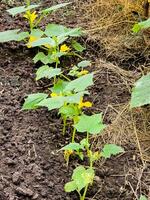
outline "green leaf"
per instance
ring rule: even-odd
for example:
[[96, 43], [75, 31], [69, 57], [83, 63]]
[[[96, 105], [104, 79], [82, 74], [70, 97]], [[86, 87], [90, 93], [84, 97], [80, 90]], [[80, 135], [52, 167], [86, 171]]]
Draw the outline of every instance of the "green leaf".
[[72, 46], [75, 50], [79, 52], [83, 52], [86, 48], [81, 45], [81, 44], [74, 40], [73, 39], [71, 46], [72, 44]]
[[55, 85], [54, 84], [53, 88], [50, 88], [51, 91], [58, 94], [62, 93], [64, 89], [69, 82], [61, 80], [60, 78]]
[[2, 32], [0, 32], [0, 42], [3, 42], [16, 41], [18, 40], [18, 33], [20, 30], [21, 29], [17, 29], [15, 30], [9, 30]]
[[86, 147], [90, 147], [90, 145], [87, 139], [85, 138], [81, 140], [80, 143], [83, 148]]
[[102, 150], [101, 155], [105, 158], [110, 158], [112, 154], [113, 155], [116, 155], [120, 153], [123, 153], [124, 151], [125, 150], [121, 147], [114, 144], [106, 144]]
[[74, 126], [77, 130], [79, 132], [87, 132], [91, 134], [98, 134], [107, 126], [103, 124], [102, 119], [102, 114], [95, 114], [91, 116], [83, 115], [80, 116], [79, 119], [78, 123], [75, 125]]
[[19, 41], [23, 40], [28, 37], [29, 37], [29, 32], [20, 32], [22, 33], [18, 33], [17, 36], [18, 37], [17, 41]]
[[30, 35], [31, 36], [33, 36], [39, 38], [43, 36], [44, 34], [44, 32], [42, 30], [38, 29], [32, 29]]
[[60, 74], [61, 74], [61, 69], [59, 68], [56, 69], [48, 66], [49, 65], [45, 65], [41, 67], [37, 70], [36, 75], [36, 80], [40, 80], [42, 78], [46, 78], [50, 79]]
[[82, 68], [86, 67], [91, 66], [91, 62], [87, 60], [85, 60], [80, 62], [79, 62], [77, 66], [81, 68]]
[[59, 96], [57, 97], [49, 98], [45, 99], [38, 104], [38, 106], [47, 107], [49, 111], [54, 109], [58, 109], [58, 108], [62, 107], [65, 101], [65, 98], [63, 96]]
[[150, 73], [148, 74], [147, 75], [142, 77], [135, 83], [135, 87], [133, 89], [131, 97], [131, 105], [130, 103], [131, 108], [142, 106], [148, 104], [150, 104]]
[[150, 28], [150, 18], [142, 22], [140, 22], [138, 23], [133, 26], [132, 31], [135, 33], [137, 33], [143, 29], [147, 29]]
[[56, 46], [56, 44], [54, 40], [52, 38], [48, 37], [47, 38], [43, 38], [37, 39], [37, 40], [33, 42], [29, 42], [28, 45], [31, 45], [33, 47], [42, 46], [43, 45], [47, 45], [47, 44], [51, 46], [52, 47]]
[[78, 166], [73, 172], [72, 178], [76, 185], [78, 189], [78, 191], [80, 191], [89, 184], [93, 182], [93, 180], [95, 173], [94, 175], [94, 170], [92, 169], [87, 169], [87, 170], [82, 166]]
[[82, 95], [83, 95], [82, 91], [81, 93], [74, 94], [69, 96], [58, 96], [51, 98], [49, 98], [45, 99], [38, 104], [38, 106], [42, 106], [47, 107], [49, 111], [55, 109], [57, 109], [61, 107], [66, 103], [77, 103], [79, 102]]
[[68, 5], [72, 3], [60, 3], [62, 4], [58, 4], [54, 6], [52, 6], [49, 8], [42, 10], [41, 13], [45, 13], [43, 14], [55, 11], [58, 9], [59, 9]]
[[71, 182], [66, 183], [64, 188], [65, 190], [65, 192], [72, 192], [76, 190], [77, 190], [77, 185], [76, 187], [75, 181], [71, 181]]
[[75, 106], [71, 104], [67, 105], [64, 105], [64, 106], [60, 108], [59, 113], [65, 116], [66, 117], [73, 118], [74, 116], [78, 116], [79, 115], [78, 108]]
[[7, 10], [8, 13], [9, 11], [9, 15], [10, 13], [13, 17], [14, 16], [23, 12], [25, 12], [32, 9], [39, 7], [41, 5], [31, 5], [27, 7], [25, 6], [21, 6], [13, 8]]
[[46, 64], [50, 63], [50, 60], [49, 55], [46, 55], [42, 52], [38, 52], [40, 53], [37, 53], [35, 57], [33, 59], [34, 63], [38, 63], [36, 62], [40, 61], [44, 64], [46, 65]]
[[141, 195], [139, 200], [149, 200], [145, 197], [147, 196]]
[[22, 108], [22, 110], [26, 110], [35, 109], [39, 107], [38, 104], [40, 102], [44, 99], [47, 98], [48, 95], [43, 93], [35, 93], [37, 94], [32, 94], [30, 95], [26, 98]]
[[63, 150], [73, 150], [77, 151], [83, 148], [81, 146], [79, 143], [70, 143], [67, 145], [60, 149]]
[[78, 92], [83, 91], [88, 87], [92, 85], [93, 85], [93, 73], [92, 73], [85, 75], [78, 78], [68, 83], [68, 85], [66, 86], [64, 91], [73, 91]]
[[65, 27], [65, 26], [57, 24], [48, 24], [46, 27], [45, 34], [49, 37], [57, 36], [59, 41], [59, 45], [61, 40], [61, 44], [63, 40], [64, 41], [65, 41], [67, 36], [76, 37], [76, 36], [80, 36], [81, 34], [81, 32], [80, 28], [73, 28], [73, 29]]

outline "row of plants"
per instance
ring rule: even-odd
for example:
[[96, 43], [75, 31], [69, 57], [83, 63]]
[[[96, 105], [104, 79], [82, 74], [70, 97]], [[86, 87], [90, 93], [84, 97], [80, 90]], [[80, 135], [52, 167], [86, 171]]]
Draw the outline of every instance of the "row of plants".
[[[114, 155], [125, 152], [123, 148], [114, 144], [105, 144], [101, 151], [95, 151], [94, 145], [91, 139], [95, 136], [102, 134], [102, 131], [107, 127], [103, 122], [102, 112], [90, 115], [86, 115], [86, 110], [92, 106], [92, 102], [84, 100], [90, 93], [87, 89], [95, 83], [93, 82], [95, 72], [90, 73], [86, 68], [92, 65], [89, 60], [83, 60], [80, 54], [86, 49], [77, 40], [84, 32], [79, 28], [71, 28], [58, 24], [49, 24], [43, 29], [40, 28], [41, 21], [55, 11], [70, 4], [68, 3], [58, 4], [49, 8], [43, 9], [39, 9], [40, 5], [31, 5], [30, 0], [27, 0], [25, 6], [16, 7], [7, 10], [13, 17], [19, 14], [23, 14], [24, 19], [26, 19], [29, 25], [29, 30], [24, 32], [19, 29], [5, 31], [0, 33], [0, 42], [19, 41], [24, 41], [28, 49], [38, 47], [38, 53], [34, 56], [33, 61], [36, 65], [37, 61], [41, 65], [36, 72], [35, 77], [36, 75], [35, 81], [38, 81], [42, 79], [48, 79], [52, 87], [48, 88], [47, 87], [48, 93], [36, 93], [28, 95], [23, 105], [22, 110], [33, 110], [45, 107], [50, 111], [54, 109], [58, 111], [58, 115], [63, 124], [62, 133], [65, 138], [66, 128], [71, 125], [70, 137], [71, 137], [70, 143], [59, 150], [64, 152], [64, 157], [68, 166], [70, 157], [71, 156], [79, 157], [80, 160], [88, 159], [89, 166], [79, 165], [74, 169], [70, 182], [66, 183], [64, 188], [66, 192], [71, 192], [76, 191], [79, 195], [80, 200], [84, 200], [89, 186], [93, 184], [95, 173], [94, 165], [96, 161], [103, 158], [106, 159]], [[72, 62], [68, 65], [64, 67], [63, 59], [70, 61], [70, 57], [77, 57], [81, 60], [76, 64]], [[38, 11], [34, 10], [38, 8]]]

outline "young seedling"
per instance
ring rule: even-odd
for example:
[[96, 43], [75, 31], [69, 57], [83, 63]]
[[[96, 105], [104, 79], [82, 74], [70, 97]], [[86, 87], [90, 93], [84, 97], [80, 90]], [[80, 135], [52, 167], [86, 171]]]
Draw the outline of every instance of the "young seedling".
[[[101, 152], [96, 152], [88, 151], [88, 156], [90, 156], [90, 163], [90, 167], [86, 169], [86, 168], [82, 166], [78, 166], [73, 172], [72, 179], [70, 182], [66, 183], [64, 188], [66, 192], [70, 192], [77, 191], [79, 195], [80, 199], [81, 200], [85, 200], [86, 195], [89, 185], [92, 185], [94, 180], [95, 175], [95, 171], [93, 167], [93, 162], [101, 158], [102, 157], [106, 158], [110, 158], [111, 155], [116, 155], [120, 153], [124, 152], [124, 151], [121, 147], [114, 144], [109, 144], [105, 145]], [[91, 164], [92, 161], [92, 166]], [[64, 148], [65, 150], [65, 147]], [[90, 152], [90, 155], [89, 154]]]

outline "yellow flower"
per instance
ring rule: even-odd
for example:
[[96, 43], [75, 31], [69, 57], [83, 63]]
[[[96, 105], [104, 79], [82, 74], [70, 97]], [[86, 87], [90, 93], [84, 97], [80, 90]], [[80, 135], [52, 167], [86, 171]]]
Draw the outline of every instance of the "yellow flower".
[[26, 11], [26, 15], [25, 13], [24, 17], [29, 20], [32, 25], [33, 25], [34, 22], [38, 15], [36, 13], [36, 11], [35, 11], [31, 13], [30, 11]]
[[88, 101], [84, 102], [83, 101], [83, 97], [81, 97], [78, 107], [78, 108], [82, 109], [80, 108], [87, 107], [92, 107], [92, 103]]
[[71, 50], [66, 44], [62, 45], [61, 44], [60, 51], [63, 52], [67, 52]]
[[89, 71], [87, 70], [83, 70], [77, 74], [80, 76], [85, 75], [89, 73]]
[[66, 160], [67, 164], [68, 165], [70, 154], [71, 156], [73, 154], [73, 150], [65, 150], [64, 153], [64, 159]]
[[60, 96], [56, 93], [52, 92], [51, 95], [51, 97], [55, 97]]
[[30, 48], [32, 47], [31, 44], [33, 42], [37, 40], [38, 40], [38, 38], [34, 36], [30, 35], [29, 41], [28, 42], [27, 47]]

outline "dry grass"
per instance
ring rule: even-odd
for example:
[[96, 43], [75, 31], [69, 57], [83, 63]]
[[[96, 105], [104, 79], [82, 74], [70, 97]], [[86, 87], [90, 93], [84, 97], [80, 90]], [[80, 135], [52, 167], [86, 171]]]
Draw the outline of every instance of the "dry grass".
[[[119, 104], [115, 104], [110, 102], [110, 104], [105, 108], [104, 115], [104, 120], [105, 118], [110, 119], [111, 123], [107, 128], [103, 136], [101, 137], [97, 137], [96, 139], [97, 147], [101, 146], [100, 143], [114, 143], [118, 144], [122, 146], [136, 146], [140, 157], [141, 157], [142, 162], [149, 161], [150, 163], [150, 145], [149, 147], [150, 141], [150, 106], [146, 106], [141, 108], [134, 109], [130, 109], [130, 102], [126, 102]], [[120, 89], [123, 91], [130, 91], [131, 93], [131, 86], [133, 85], [137, 78], [138, 78], [143, 74], [138, 72], [135, 76], [134, 72], [130, 71], [126, 71], [111, 63], [107, 63], [103, 61], [97, 61], [96, 65], [98, 69], [98, 73], [106, 72], [104, 71], [109, 71], [108, 76], [113, 76], [120, 79]], [[110, 77], [108, 77], [109, 81]], [[114, 87], [116, 87], [115, 84]], [[129, 98], [130, 100], [130, 95]], [[122, 98], [124, 97], [119, 97]]]
[[144, 18], [143, 0], [135, 0], [137, 1], [131, 0], [96, 0], [92, 1], [88, 1], [88, 3], [83, 3], [82, 7], [85, 13], [83, 17], [88, 22], [84, 26], [86, 27], [89, 37], [93, 39], [98, 40], [103, 44], [106, 51], [107, 56], [119, 57], [121, 59], [126, 59], [129, 57], [134, 57], [134, 54], [141, 53], [139, 54], [144, 54], [148, 55], [149, 51], [148, 47], [150, 46], [148, 39], [149, 35], [145, 32], [144, 34], [133, 35], [131, 30], [135, 22], [139, 21]]

